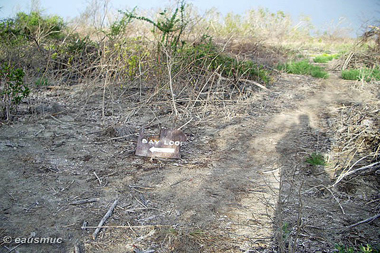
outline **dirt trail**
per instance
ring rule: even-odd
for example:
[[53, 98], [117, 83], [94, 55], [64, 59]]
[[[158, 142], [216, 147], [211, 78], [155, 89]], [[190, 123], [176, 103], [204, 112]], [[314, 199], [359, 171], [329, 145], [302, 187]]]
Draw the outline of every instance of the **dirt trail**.
[[[3, 244], [1, 250], [6, 253], [10, 248], [18, 246], [19, 252], [69, 252], [76, 245], [88, 252], [131, 252], [138, 250], [153, 250], [161, 252], [271, 252], [291, 248], [308, 252], [323, 249], [328, 252], [333, 250], [336, 232], [321, 229], [328, 223], [338, 227], [344, 223], [339, 206], [332, 196], [318, 194], [313, 187], [330, 183], [331, 172], [322, 167], [314, 169], [304, 163], [304, 158], [314, 152], [328, 153], [332, 143], [329, 134], [329, 115], [344, 103], [363, 102], [372, 98], [372, 94], [357, 95], [350, 82], [345, 82], [333, 76], [326, 80], [318, 80], [303, 76], [285, 75], [270, 90], [253, 93], [251, 97], [242, 103], [208, 108], [208, 117], [190, 123], [185, 130], [190, 140], [182, 150], [183, 158], [177, 161], [151, 160], [134, 156], [137, 128], [158, 118], [156, 114], [149, 115], [149, 111], [132, 117], [128, 125], [113, 125], [109, 128], [103, 127], [99, 119], [101, 114], [100, 103], [101, 92], [94, 92], [83, 105], [75, 100], [87, 93], [86, 88], [75, 87], [70, 91], [56, 91], [47, 95], [64, 106], [63, 113], [32, 116], [22, 122], [1, 126], [0, 131], [1, 214], [1, 236], [22, 237], [61, 237], [65, 243], [59, 244]], [[82, 230], [81, 225], [96, 226], [115, 199], [119, 199], [119, 204], [106, 225], [115, 225], [124, 227], [103, 230], [95, 242], [91, 237], [93, 229]], [[114, 115], [131, 113], [133, 107], [122, 101], [114, 101]], [[99, 198], [97, 202], [80, 205], [71, 205], [75, 200]], [[159, 121], [164, 122], [167, 116], [163, 114]], [[110, 117], [110, 122], [118, 120]]]

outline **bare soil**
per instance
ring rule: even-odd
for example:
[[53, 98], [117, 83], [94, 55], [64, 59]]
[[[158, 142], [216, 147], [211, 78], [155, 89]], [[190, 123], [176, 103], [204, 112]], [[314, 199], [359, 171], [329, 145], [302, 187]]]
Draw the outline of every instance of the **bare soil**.
[[[101, 85], [87, 84], [41, 90], [28, 105], [23, 105], [17, 118], [11, 123], [3, 123], [0, 128], [0, 174], [1, 237], [10, 236], [12, 243], [1, 242], [0, 252], [135, 252], [335, 252], [335, 244], [351, 245], [380, 244], [380, 219], [350, 228], [346, 227], [379, 213], [379, 181], [367, 181], [350, 192], [329, 188], [334, 182], [334, 165], [312, 166], [304, 160], [315, 151], [330, 157], [337, 144], [334, 134], [339, 121], [339, 109], [347, 105], [372, 103], [379, 107], [379, 90], [369, 85], [363, 88], [357, 82], [340, 80], [333, 72], [329, 79], [323, 80], [303, 76], [282, 74], [280, 78], [268, 91], [252, 89], [244, 99], [211, 103], [193, 108], [192, 112], [174, 122], [169, 99], [145, 104], [138, 90], [109, 87], [106, 91], [105, 117], [102, 118], [103, 89]], [[161, 127], [172, 128], [181, 126], [189, 139], [181, 151], [183, 157], [178, 160], [153, 159], [134, 156], [138, 130], [143, 127], [156, 134]], [[62, 243], [48, 244], [16, 243], [15, 238], [62, 238]], [[91, 236], [99, 222], [116, 199], [118, 204], [96, 239]], [[95, 198], [94, 202], [75, 205], [75, 201]]]

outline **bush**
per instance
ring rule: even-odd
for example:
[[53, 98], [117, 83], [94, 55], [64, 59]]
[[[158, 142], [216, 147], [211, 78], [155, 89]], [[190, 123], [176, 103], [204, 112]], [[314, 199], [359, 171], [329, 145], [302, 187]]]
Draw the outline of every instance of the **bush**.
[[58, 39], [62, 38], [62, 31], [65, 26], [62, 18], [58, 16], [54, 16], [44, 17], [38, 12], [31, 12], [29, 15], [19, 11], [15, 20], [15, 24], [17, 28], [23, 30], [24, 34], [28, 36], [29, 38], [34, 40], [39, 43], [42, 39], [48, 38], [53, 39]]
[[220, 51], [217, 47], [213, 42], [211, 37], [204, 35], [200, 43], [185, 48], [180, 52], [182, 56], [187, 62], [191, 63], [195, 66], [205, 68], [210, 71], [218, 71], [222, 76], [235, 79], [240, 78], [259, 81], [268, 84], [271, 79], [271, 72], [263, 67], [254, 63], [253, 61], [245, 60], [239, 60], [224, 53]]

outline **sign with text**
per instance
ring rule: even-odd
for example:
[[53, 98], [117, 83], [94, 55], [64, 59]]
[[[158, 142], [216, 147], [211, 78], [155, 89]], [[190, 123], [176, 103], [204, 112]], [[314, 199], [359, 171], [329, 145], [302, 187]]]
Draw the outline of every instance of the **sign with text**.
[[139, 133], [139, 135], [135, 154], [138, 156], [143, 156], [155, 158], [155, 157], [164, 158], [180, 158], [180, 148], [187, 139], [185, 134], [180, 130], [176, 129], [172, 130], [168, 129], [161, 129], [159, 136], [152, 136], [154, 135], [149, 136], [144, 134], [144, 129], [142, 128]]

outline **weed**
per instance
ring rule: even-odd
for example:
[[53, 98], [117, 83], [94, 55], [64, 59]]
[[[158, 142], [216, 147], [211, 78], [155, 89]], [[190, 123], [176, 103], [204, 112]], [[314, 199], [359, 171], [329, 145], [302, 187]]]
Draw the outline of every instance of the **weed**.
[[369, 68], [353, 69], [343, 70], [341, 74], [342, 78], [346, 80], [363, 80], [367, 82], [369, 82], [373, 80], [380, 80], [380, 69], [379, 67], [371, 69]]
[[338, 250], [338, 253], [357, 253], [355, 252], [364, 253], [380, 253], [380, 250], [372, 247], [371, 245], [367, 244], [366, 246], [360, 245], [358, 250], [352, 247], [345, 246], [340, 244], [338, 244], [334, 247]]
[[195, 238], [196, 238], [200, 239], [205, 237], [207, 236], [205, 231], [204, 231], [200, 229], [195, 229], [195, 230], [189, 233], [189, 235]]
[[42, 78], [38, 78], [35, 82], [35, 85], [36, 87], [47, 86], [49, 83], [47, 78], [44, 77], [40, 77]]
[[372, 246], [368, 244], [365, 246], [362, 245], [358, 248], [360, 248], [361, 252], [366, 253], [380, 253], [380, 249], [378, 247], [377, 249]]
[[288, 73], [306, 75], [310, 75], [317, 78], [328, 78], [328, 74], [323, 68], [319, 66], [315, 66], [311, 64], [306, 60], [302, 60], [302, 61], [286, 63], [287, 64], [281, 64], [276, 67], [280, 70], [286, 71]]
[[307, 163], [314, 166], [321, 165], [326, 165], [326, 163], [325, 159], [323, 155], [318, 153], [313, 153], [306, 159], [306, 163]]
[[169, 231], [168, 229], [167, 233], [172, 235], [176, 236], [180, 233], [175, 229], [173, 228], [169, 228]]
[[335, 247], [338, 251], [340, 253], [355, 253], [355, 252], [354, 248], [350, 247], [346, 247], [343, 245], [336, 245]]
[[180, 2], [180, 7], [175, 9], [174, 12], [170, 13], [166, 10], [160, 13], [160, 17], [155, 21], [152, 20], [146, 17], [140, 16], [135, 16], [134, 11], [130, 12], [124, 12], [125, 17], [127, 18], [128, 22], [133, 19], [136, 19], [148, 22], [154, 26], [154, 28], [161, 32], [161, 40], [159, 45], [159, 51], [162, 44], [167, 50], [167, 47], [170, 46], [173, 52], [176, 52], [180, 43], [180, 39], [184, 30], [186, 27], [187, 23], [184, 18], [185, 16], [185, 9], [186, 5], [184, 1]]
[[291, 231], [290, 231], [289, 227], [289, 223], [285, 222], [282, 227], [282, 233], [284, 241], [287, 241]]

